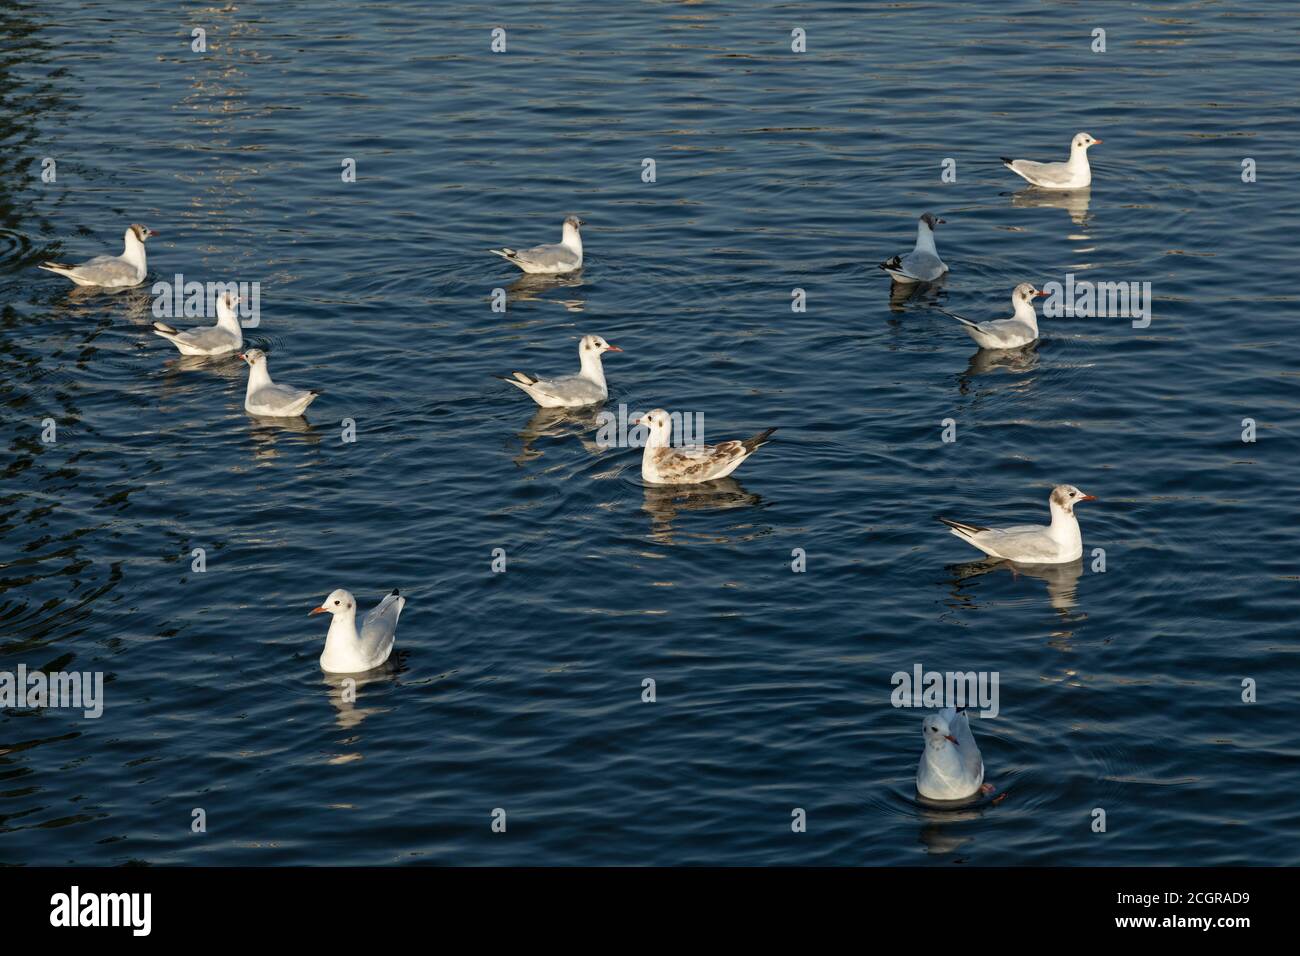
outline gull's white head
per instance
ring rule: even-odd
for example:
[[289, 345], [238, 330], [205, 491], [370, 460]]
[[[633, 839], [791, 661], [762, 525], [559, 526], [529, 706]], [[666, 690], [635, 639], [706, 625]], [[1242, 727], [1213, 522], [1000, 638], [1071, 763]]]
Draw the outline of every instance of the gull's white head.
[[233, 317], [235, 308], [240, 303], [240, 297], [235, 293], [227, 291], [222, 293], [217, 300], [218, 317]]
[[308, 614], [329, 613], [335, 616], [351, 616], [355, 614], [356, 604], [355, 599], [351, 593], [344, 589], [336, 589], [330, 593], [321, 605], [311, 610]]
[[958, 745], [956, 739], [951, 735], [950, 728], [946, 720], [938, 715], [930, 715], [923, 719], [923, 734], [927, 746], [936, 750], [941, 750], [949, 744]]
[[1085, 494], [1074, 486], [1065, 484], [1055, 486], [1049, 499], [1050, 506], [1054, 509], [1059, 509], [1068, 514], [1072, 514], [1074, 506], [1079, 502], [1096, 500], [1095, 496]]
[[1013, 305], [1018, 309], [1024, 306], [1029, 306], [1032, 310], [1034, 297], [1045, 296], [1049, 293], [1036, 289], [1031, 283], [1020, 283], [1013, 291]]
[[586, 222], [575, 215], [569, 215], [564, 221], [564, 225], [566, 229], [570, 228], [576, 231], [580, 229], [580, 227], [586, 224]]
[[647, 444], [659, 445], [667, 444], [671, 436], [672, 426], [671, 416], [664, 409], [654, 409], [639, 418], [634, 424], [646, 426], [651, 434]]
[[124, 238], [129, 242], [133, 240], [137, 241], [142, 244], [152, 237], [158, 234], [142, 224], [131, 224], [126, 231]]
[[920, 215], [920, 222], [924, 223], [932, 232], [938, 224], [945, 224], [946, 220], [939, 218], [928, 212]]
[[1071, 146], [1072, 150], [1085, 150], [1094, 145], [1098, 145], [1104, 142], [1100, 139], [1096, 139], [1088, 133], [1084, 132], [1078, 132], [1072, 140]]
[[238, 354], [238, 357], [244, 361], [252, 368], [256, 368], [259, 366], [265, 366], [266, 358], [265, 354], [261, 349], [253, 348]]
[[623, 352], [621, 348], [610, 344], [602, 337], [598, 335], [586, 335], [581, 339], [579, 348], [581, 357], [585, 359], [589, 356], [598, 356], [606, 352]]

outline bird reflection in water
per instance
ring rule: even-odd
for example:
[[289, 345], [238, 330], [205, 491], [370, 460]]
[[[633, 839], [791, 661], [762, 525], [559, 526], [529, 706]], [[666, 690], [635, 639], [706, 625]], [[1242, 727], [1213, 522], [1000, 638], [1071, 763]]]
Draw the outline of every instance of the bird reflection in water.
[[1077, 606], [1077, 585], [1083, 571], [1083, 559], [1081, 557], [1071, 562], [1056, 564], [1021, 564], [1001, 559], [988, 558], [948, 567], [954, 576], [952, 583], [960, 591], [963, 582], [1003, 569], [1017, 581], [1022, 577], [1040, 580], [1045, 583], [1049, 603], [1054, 610], [1064, 614]]
[[[405, 669], [403, 657], [399, 651], [381, 666], [359, 674], [344, 674], [321, 672], [322, 685], [326, 688], [327, 697], [335, 712], [334, 719], [339, 729], [346, 731], [354, 730], [369, 716], [389, 709], [365, 701], [382, 699], [383, 685], [396, 683]], [[361, 754], [335, 754], [330, 762], [339, 763], [361, 758]], [[341, 743], [356, 743], [356, 738], [345, 738]]]
[[560, 275], [524, 274], [510, 284], [505, 289], [507, 303], [526, 302], [552, 302], [561, 306], [570, 312], [582, 312], [585, 304], [585, 298], [573, 296], [565, 298], [559, 296], [549, 297], [545, 294], [555, 290], [576, 289], [583, 285], [582, 274], [579, 272]]
[[588, 451], [596, 452], [601, 449], [594, 439], [587, 437], [597, 432], [601, 424], [599, 417], [603, 405], [594, 405], [578, 408], [538, 408], [518, 435], [521, 445], [520, 452], [513, 458], [514, 464], [521, 466], [546, 454], [533, 446], [539, 438], [562, 438], [574, 435], [579, 435]]
[[[1090, 187], [1074, 190], [1053, 190], [1031, 186], [1010, 194], [1012, 206], [1019, 208], [1057, 208], [1065, 211], [1075, 225], [1086, 226], [1089, 218]], [[1069, 237], [1073, 239], [1087, 239], [1088, 235]]]
[[652, 517], [651, 535], [656, 540], [669, 545], [674, 541], [673, 522], [681, 511], [717, 511], [756, 506], [763, 500], [759, 495], [747, 492], [734, 478], [728, 477], [703, 484], [693, 485], [644, 485], [643, 510]]
[[958, 383], [960, 394], [967, 394], [976, 377], [1002, 372], [1014, 375], [1025, 375], [1036, 370], [1040, 361], [1038, 340], [1020, 348], [1003, 350], [979, 349], [970, 357], [967, 369], [959, 376]]

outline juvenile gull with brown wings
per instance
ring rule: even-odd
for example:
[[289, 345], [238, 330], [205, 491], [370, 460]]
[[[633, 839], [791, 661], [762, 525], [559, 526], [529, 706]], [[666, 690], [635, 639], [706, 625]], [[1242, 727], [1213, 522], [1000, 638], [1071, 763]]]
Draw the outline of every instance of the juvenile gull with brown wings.
[[682, 485], [702, 483], [728, 476], [757, 449], [766, 443], [776, 428], [770, 428], [748, 439], [727, 441], [714, 445], [702, 445], [679, 447], [671, 447], [672, 421], [669, 413], [661, 409], [654, 409], [634, 423], [649, 427], [649, 436], [643, 450], [642, 479], [649, 484]]

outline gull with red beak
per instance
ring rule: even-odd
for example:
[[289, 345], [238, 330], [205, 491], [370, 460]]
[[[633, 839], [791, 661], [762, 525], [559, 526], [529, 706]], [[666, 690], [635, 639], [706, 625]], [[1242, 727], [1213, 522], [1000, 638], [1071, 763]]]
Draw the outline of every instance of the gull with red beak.
[[543, 379], [518, 371], [513, 372], [513, 378], [502, 378], [526, 393], [542, 408], [567, 407], [580, 407], [600, 403], [609, 397], [601, 356], [607, 352], [623, 352], [621, 348], [610, 344], [600, 335], [585, 335], [579, 345], [580, 369], [578, 373], [551, 379]]
[[333, 673], [358, 673], [380, 666], [390, 657], [395, 641], [395, 629], [405, 601], [396, 588], [383, 598], [379, 604], [366, 615], [359, 633], [356, 626], [356, 600], [346, 589], [336, 589], [329, 594], [323, 604], [311, 610], [310, 614], [329, 613], [333, 616], [320, 662], [321, 669]]
[[248, 364], [250, 370], [246, 391], [245, 410], [251, 414], [264, 417], [295, 417], [301, 415], [310, 404], [319, 396], [318, 392], [274, 383], [270, 378], [265, 354], [259, 349], [253, 348], [237, 356]]
[[931, 282], [941, 277], [949, 269], [938, 256], [934, 239], [934, 229], [939, 224], [945, 224], [946, 220], [938, 218], [927, 212], [918, 219], [917, 237], [914, 249], [906, 255], [896, 255], [879, 265], [880, 269], [887, 272], [895, 282], [904, 284], [922, 282]]
[[1072, 139], [1069, 159], [1065, 162], [1042, 163], [1023, 159], [1001, 158], [1002, 164], [1033, 185], [1048, 189], [1080, 189], [1091, 186], [1091, 173], [1086, 151], [1093, 145], [1101, 145], [1103, 141], [1081, 131]]
[[53, 262], [42, 263], [39, 267], [70, 279], [77, 285], [108, 288], [134, 286], [143, 281], [147, 272], [145, 241], [158, 234], [142, 224], [131, 224], [124, 233], [124, 252], [119, 256], [100, 255], [78, 265]]
[[184, 355], [215, 356], [237, 351], [242, 347], [242, 330], [234, 308], [240, 300], [234, 293], [226, 292], [217, 298], [216, 305], [218, 320], [216, 325], [180, 331], [164, 322], [156, 321], [153, 325], [154, 333], [168, 340]]
[[968, 333], [982, 349], [1016, 349], [1036, 341], [1039, 336], [1037, 317], [1033, 301], [1035, 297], [1047, 295], [1044, 291], [1038, 290], [1028, 283], [1021, 283], [1013, 291], [1012, 298], [1014, 313], [1011, 318], [975, 323], [956, 315], [952, 316], [964, 325]]
[[923, 721], [923, 733], [925, 744], [918, 768], [916, 781], [917, 791], [921, 796], [931, 800], [964, 800], [982, 791], [989, 792], [993, 789], [983, 785], [984, 767], [981, 754], [970, 729], [968, 716], [964, 708], [959, 711], [952, 707], [943, 709], [936, 715], [927, 716]]
[[1050, 526], [1029, 525], [994, 528], [972, 525], [940, 517], [939, 521], [948, 526], [952, 533], [990, 556], [1024, 564], [1055, 564], [1071, 562], [1080, 558], [1082, 553], [1081, 533], [1073, 508], [1079, 502], [1096, 500], [1094, 496], [1085, 494], [1072, 485], [1062, 484], [1054, 487], [1049, 498]]
[[572, 214], [563, 221], [561, 242], [557, 244], [546, 244], [518, 251], [508, 248], [488, 250], [513, 263], [527, 274], [561, 274], [577, 271], [583, 267], [583, 249], [580, 228], [585, 222]]
[[689, 485], [707, 482], [727, 477], [757, 449], [767, 443], [775, 428], [770, 428], [747, 439], [727, 441], [714, 445], [671, 446], [672, 420], [670, 414], [662, 409], [655, 409], [633, 423], [645, 426], [650, 430], [643, 451], [642, 478], [649, 485]]

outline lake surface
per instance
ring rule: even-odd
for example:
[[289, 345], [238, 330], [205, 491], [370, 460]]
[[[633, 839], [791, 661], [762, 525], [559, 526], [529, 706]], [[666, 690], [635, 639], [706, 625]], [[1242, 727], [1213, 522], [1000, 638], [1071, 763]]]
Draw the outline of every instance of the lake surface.
[[[1296, 13], [1293, 3], [963, 4], [757, 3], [523, 3], [489, 9], [412, 2], [206, 5], [38, 3], [6, 8], [0, 192], [0, 430], [0, 668], [104, 672], [104, 715], [13, 706], [0, 712], [0, 862], [11, 864], [1295, 864], [1300, 861], [1300, 642], [1296, 638], [1297, 364]], [[625, 350], [606, 359], [611, 408], [702, 413], [707, 441], [780, 431], [724, 485], [687, 493], [645, 487], [638, 449], [597, 444], [595, 413], [548, 417], [494, 374], [575, 371], [577, 337], [593, 331]], [[260, 282], [260, 325], [245, 332], [278, 380], [324, 392], [300, 422], [268, 423], [243, 412], [246, 369], [238, 360], [187, 363], [151, 331], [154, 280]], [[914, 787], [924, 711], [891, 706], [892, 674], [924, 670], [998, 673], [999, 715], [974, 722], [995, 797], [957, 811], [920, 805]], [[1017, 282], [1061, 282], [1151, 282], [1150, 327], [1119, 317], [1044, 318], [1040, 344], [1010, 361], [988, 361], [947, 313], [1001, 318]], [[1047, 493], [1066, 481], [1101, 499], [1080, 507], [1085, 559], [1050, 571], [991, 566], [934, 520], [940, 514], [981, 523], [1045, 522]], [[317, 666], [327, 623], [306, 613], [341, 586], [367, 610], [394, 586], [407, 596], [391, 665], [360, 680], [355, 703]], [[36, 264], [118, 252], [128, 222], [152, 226], [147, 282], [122, 294], [80, 293]], [[566, 213], [585, 218], [586, 269], [570, 282], [530, 283], [487, 249], [555, 241]], [[1077, 130], [1099, 137], [1087, 199], [1035, 196], [997, 157], [1063, 160]], [[913, 298], [894, 297], [876, 263], [911, 248], [918, 214], [944, 217], [937, 242], [952, 274]], [[206, 53], [191, 51], [191, 28], [206, 29]]]

